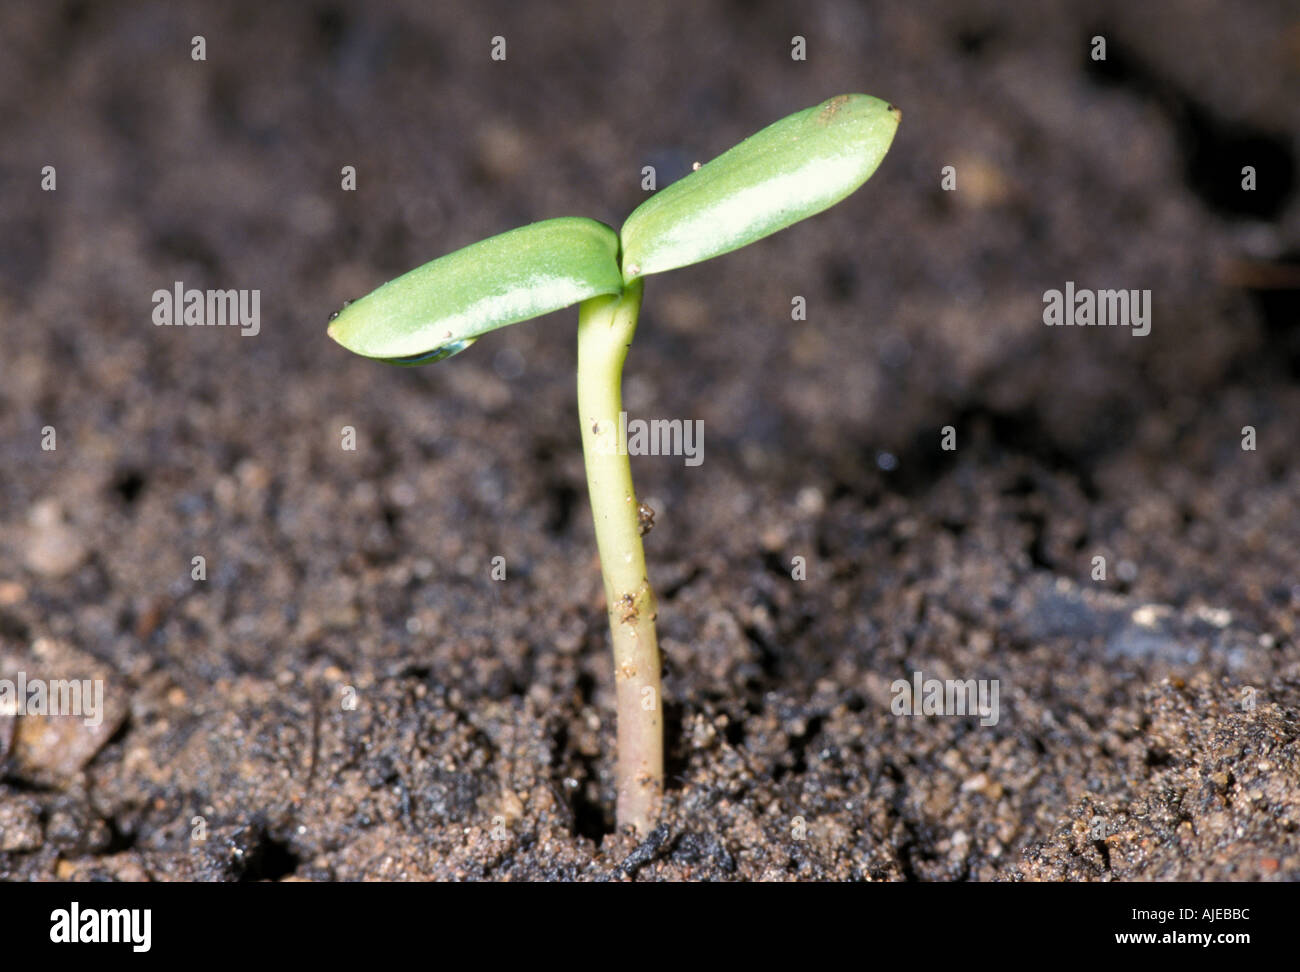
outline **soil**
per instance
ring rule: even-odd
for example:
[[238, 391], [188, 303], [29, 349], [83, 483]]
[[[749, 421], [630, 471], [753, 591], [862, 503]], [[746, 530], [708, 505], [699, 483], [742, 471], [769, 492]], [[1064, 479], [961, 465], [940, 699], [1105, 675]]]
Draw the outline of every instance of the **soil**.
[[[6, 3], [0, 33], [0, 677], [104, 679], [104, 722], [0, 715], [0, 876], [6, 879], [1275, 880], [1300, 878], [1300, 438], [1296, 168], [1300, 21], [1286, 0], [1226, 4], [804, 3], [365, 4], [177, 3]], [[642, 165], [665, 185], [774, 119], [844, 91], [869, 91], [902, 108], [900, 135], [874, 179], [841, 206], [748, 249], [650, 281], [624, 388], [631, 415], [703, 420], [705, 460], [634, 458], [640, 497], [656, 514], [647, 542], [664, 654], [669, 778], [661, 827], [642, 841], [613, 827], [613, 675], [575, 416], [573, 310], [496, 332], [450, 362], [395, 370], [349, 355], [324, 336], [328, 313], [402, 271], [490, 234], [545, 217], [586, 214], [617, 226], [642, 198]], [[1044, 327], [1043, 293], [1065, 286], [1150, 289], [1152, 330]], [[185, 287], [260, 289], [261, 329], [154, 327], [153, 292]], [[1000, 718], [895, 715], [893, 682], [923, 677], [998, 681]], [[39, 191], [43, 165], [56, 167], [56, 191]], [[807, 38], [807, 61], [790, 59], [792, 36]]]

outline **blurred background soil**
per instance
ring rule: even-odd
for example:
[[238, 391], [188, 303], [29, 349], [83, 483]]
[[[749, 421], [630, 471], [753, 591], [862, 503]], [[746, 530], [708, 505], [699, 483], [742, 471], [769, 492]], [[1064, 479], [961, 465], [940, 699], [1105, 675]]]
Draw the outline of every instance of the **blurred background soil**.
[[[1297, 144], [1300, 14], [1287, 0], [1226, 3], [803, 2], [259, 3], [5, 3], [0, 29], [0, 676], [105, 678], [104, 725], [0, 714], [0, 877], [11, 879], [1300, 879], [1300, 517]], [[871, 92], [902, 107], [899, 137], [874, 179], [841, 206], [746, 250], [650, 281], [624, 390], [631, 416], [704, 420], [705, 462], [634, 458], [639, 492], [658, 515], [646, 547], [660, 601], [670, 772], [663, 827], [642, 842], [613, 828], [613, 675], [575, 416], [573, 309], [495, 333], [449, 363], [394, 370], [349, 355], [324, 336], [329, 312], [406, 269], [490, 234], [545, 217], [586, 214], [617, 226], [642, 199], [641, 166], [655, 164], [661, 187], [776, 118], [844, 91]], [[1152, 334], [1042, 326], [1042, 294], [1070, 279], [1080, 287], [1151, 289]], [[151, 293], [186, 287], [261, 289], [261, 330], [153, 327]], [[920, 670], [926, 677], [999, 680], [1000, 720], [892, 715], [890, 683]], [[43, 165], [56, 166], [57, 191], [39, 190]], [[356, 166], [356, 192], [340, 190], [342, 166]], [[792, 36], [807, 38], [807, 61], [791, 61]], [[1242, 165], [1257, 167], [1257, 189], [1241, 191]], [[808, 321], [791, 321], [793, 296], [806, 297]]]

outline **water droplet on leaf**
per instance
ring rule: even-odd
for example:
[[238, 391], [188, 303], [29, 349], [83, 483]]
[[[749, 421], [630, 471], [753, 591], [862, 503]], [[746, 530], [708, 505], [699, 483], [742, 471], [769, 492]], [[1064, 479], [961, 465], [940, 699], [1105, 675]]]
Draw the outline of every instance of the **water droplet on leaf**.
[[332, 313], [329, 318], [329, 322], [334, 321], [350, 304], [354, 302], [353, 300], [345, 300], [340, 308]]

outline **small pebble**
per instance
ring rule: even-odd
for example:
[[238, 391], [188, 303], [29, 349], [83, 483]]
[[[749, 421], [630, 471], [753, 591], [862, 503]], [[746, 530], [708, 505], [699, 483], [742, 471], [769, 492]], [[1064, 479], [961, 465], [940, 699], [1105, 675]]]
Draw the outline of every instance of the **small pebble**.
[[52, 500], [42, 500], [34, 506], [29, 515], [29, 532], [24, 563], [34, 572], [46, 578], [59, 578], [71, 573], [84, 562], [88, 553], [87, 547], [76, 530], [66, 524], [59, 504]]

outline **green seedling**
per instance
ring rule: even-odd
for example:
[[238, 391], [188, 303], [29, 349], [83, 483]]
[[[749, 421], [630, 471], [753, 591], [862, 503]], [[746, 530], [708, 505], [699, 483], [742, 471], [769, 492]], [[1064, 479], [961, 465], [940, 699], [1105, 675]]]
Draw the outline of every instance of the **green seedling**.
[[622, 368], [636, 328], [646, 276], [697, 263], [743, 247], [839, 202], [869, 179], [889, 148], [902, 115], [896, 108], [872, 96], [845, 94], [777, 121], [650, 198], [630, 215], [620, 232], [585, 217], [549, 219], [483, 240], [412, 270], [347, 306], [332, 318], [328, 334], [342, 346], [360, 355], [404, 366], [436, 361], [461, 352], [487, 332], [578, 303], [578, 405], [586, 473], [605, 590], [614, 657], [617, 704], [617, 822], [645, 833], [654, 825], [663, 783], [663, 730], [655, 599], [647, 576], [642, 541], [642, 521], [625, 448], [618, 444]]

